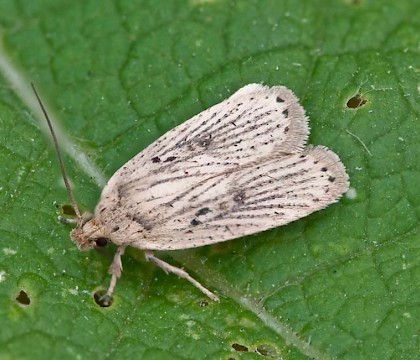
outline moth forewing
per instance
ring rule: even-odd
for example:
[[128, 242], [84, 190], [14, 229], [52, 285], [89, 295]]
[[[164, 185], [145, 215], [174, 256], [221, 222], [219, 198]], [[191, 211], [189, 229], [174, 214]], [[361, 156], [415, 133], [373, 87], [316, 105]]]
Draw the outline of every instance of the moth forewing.
[[[152, 249], [161, 246], [159, 239], [155, 239], [161, 229], [156, 225], [163, 223], [169, 214], [174, 211], [172, 203], [176, 202], [197, 187], [203, 189], [203, 184], [210, 179], [248, 168], [251, 172], [263, 157], [271, 159], [274, 154], [288, 154], [303, 151], [309, 131], [305, 115], [294, 94], [285, 87], [279, 86], [271, 88], [257, 84], [250, 84], [240, 89], [228, 99], [206, 110], [168, 132], [128, 162], [115, 173], [105, 187], [95, 212], [96, 218], [110, 229], [116, 222], [123, 225], [112, 235], [116, 242], [127, 241], [127, 230], [130, 235], [130, 242], [142, 243], [153, 242]], [[149, 231], [153, 226], [154, 230], [152, 239]], [[222, 189], [221, 194], [227, 192]]]
[[167, 190], [168, 181], [181, 186], [179, 179], [192, 178], [193, 181], [200, 181], [202, 176], [217, 174], [239, 165], [246, 164], [266, 154], [270, 154], [274, 151], [289, 153], [301, 151], [305, 145], [309, 130], [304, 111], [291, 91], [280, 85], [272, 88], [252, 83], [241, 89], [226, 100], [206, 110], [171, 130], [138, 154], [114, 174], [110, 181], [111, 186], [106, 186], [103, 192], [113, 191], [113, 186], [118, 186], [122, 194], [129, 197], [147, 190], [150, 184], [155, 186], [161, 185], [159, 192]]
[[171, 130], [130, 160], [113, 175], [103, 190], [92, 220], [80, 224], [71, 234], [80, 249], [103, 245], [105, 239], [119, 246], [109, 270], [113, 276], [104, 301], [109, 301], [122, 270], [121, 257], [128, 245], [144, 250], [146, 259], [154, 263], [168, 273], [172, 272], [186, 279], [212, 299], [219, 300], [216, 296], [183, 270], [168, 264], [154, 256], [153, 250], [184, 249], [217, 243], [262, 231], [294, 221], [337, 201], [348, 188], [348, 177], [344, 167], [336, 154], [322, 146], [305, 146], [309, 134], [308, 119], [293, 92], [282, 86], [269, 87], [256, 84], [249, 84], [240, 89], [226, 100], [206, 110]]
[[286, 156], [280, 153], [261, 158], [258, 163], [239, 167], [229, 172], [207, 178], [199, 183], [190, 184], [188, 192], [184, 192], [181, 197], [177, 192], [160, 198], [156, 201], [151, 201], [152, 205], [137, 213], [137, 223], [133, 228], [141, 227], [142, 222], [150, 228], [142, 230], [145, 235], [140, 239], [135, 235], [129, 240], [132, 246], [150, 250], [169, 250], [191, 248], [221, 242], [283, 225], [321, 209], [338, 200], [348, 187], [347, 175], [336, 154], [325, 148], [308, 146], [303, 152]]

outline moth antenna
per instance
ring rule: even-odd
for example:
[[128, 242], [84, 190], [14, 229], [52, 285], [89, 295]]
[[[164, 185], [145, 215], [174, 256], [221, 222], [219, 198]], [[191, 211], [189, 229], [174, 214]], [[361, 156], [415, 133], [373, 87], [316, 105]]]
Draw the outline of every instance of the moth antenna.
[[31, 81], [31, 85], [43, 113], [47, 122], [53, 141], [57, 156], [63, 180], [68, 193], [73, 208], [75, 212], [78, 219], [78, 222], [82, 222], [82, 217], [78, 207], [66, 173], [60, 150], [58, 144], [57, 138], [47, 112], [33, 83]]

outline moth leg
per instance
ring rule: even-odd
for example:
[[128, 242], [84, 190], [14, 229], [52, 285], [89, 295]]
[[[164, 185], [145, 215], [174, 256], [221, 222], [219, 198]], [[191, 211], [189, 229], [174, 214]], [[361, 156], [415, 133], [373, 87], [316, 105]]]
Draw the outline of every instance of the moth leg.
[[108, 273], [112, 275], [110, 284], [108, 288], [107, 293], [99, 299], [105, 304], [109, 304], [111, 298], [117, 282], [118, 278], [120, 278], [123, 270], [121, 258], [125, 251], [126, 245], [122, 245], [117, 248], [117, 249], [116, 253], [115, 253], [113, 261], [110, 266], [108, 270]]
[[67, 218], [62, 216], [58, 216], [58, 220], [63, 223], [66, 224], [77, 224], [79, 220], [76, 218]]
[[145, 256], [146, 260], [151, 262], [159, 267], [168, 274], [171, 273], [175, 274], [182, 278], [186, 279], [211, 299], [217, 302], [221, 300], [213, 293], [206, 288], [193, 278], [184, 270], [180, 268], [173, 266], [158, 258], [154, 256], [153, 252], [149, 250], [145, 250]]
[[[75, 218], [67, 218], [62, 216], [58, 216], [58, 220], [63, 223], [68, 224], [78, 224], [80, 220], [81, 219]], [[89, 220], [93, 218], [93, 214], [89, 212], [84, 212], [82, 216], [83, 224], [85, 223]]]

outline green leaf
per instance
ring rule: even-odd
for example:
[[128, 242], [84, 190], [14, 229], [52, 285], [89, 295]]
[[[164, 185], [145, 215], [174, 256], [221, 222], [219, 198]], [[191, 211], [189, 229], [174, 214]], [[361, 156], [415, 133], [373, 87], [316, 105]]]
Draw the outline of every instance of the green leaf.
[[[416, 0], [269, 1], [132, 1], [1, 0], [0, 4], [0, 141], [0, 207], [0, 359], [89, 359], [93, 358], [190, 359], [311, 359], [417, 359], [419, 354], [420, 206], [420, 121], [420, 3]], [[92, 294], [109, 286], [107, 270], [114, 251], [79, 253], [69, 239], [70, 226], [56, 222], [62, 206], [69, 203], [49, 136], [39, 129], [45, 126], [28, 83], [36, 83], [60, 133], [68, 171], [81, 209], [93, 211], [105, 179], [111, 176], [119, 167], [169, 129], [218, 102], [248, 82], [287, 85], [298, 95], [310, 118], [310, 143], [326, 145], [338, 153], [349, 171], [352, 191], [337, 204], [289, 225], [257, 235], [193, 250], [160, 253], [162, 259], [184, 268], [221, 296], [221, 304], [211, 302], [184, 280], [168, 275], [143, 260], [142, 252], [131, 248], [123, 258], [124, 271], [110, 308], [98, 307]]]

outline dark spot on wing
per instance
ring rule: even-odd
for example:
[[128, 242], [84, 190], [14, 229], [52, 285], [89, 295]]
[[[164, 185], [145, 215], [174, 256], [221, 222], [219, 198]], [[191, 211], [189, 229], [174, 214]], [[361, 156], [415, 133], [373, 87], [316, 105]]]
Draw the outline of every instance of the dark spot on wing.
[[284, 102], [284, 98], [283, 100], [280, 96], [277, 96], [276, 101], [277, 102], [279, 103]]
[[245, 198], [245, 191], [243, 190], [238, 191], [235, 195], [234, 194], [233, 200], [238, 203], [240, 204], [244, 204]]
[[327, 167], [325, 167], [321, 168], [322, 173], [323, 172], [326, 172], [328, 170]]
[[119, 230], [121, 228], [117, 225], [115, 226], [114, 227], [111, 232], [115, 232]]
[[191, 221], [191, 225], [196, 226], [202, 224], [202, 222], [196, 219], [194, 219]]
[[197, 216], [201, 216], [206, 214], [212, 211], [207, 207], [206, 207], [204, 208], [203, 208], [197, 211], [195, 215]]
[[288, 113], [289, 115], [288, 109], [285, 109], [282, 113], [287, 119], [288, 117]]
[[162, 160], [157, 156], [155, 157], [154, 157], [151, 159], [153, 163], [158, 163]]
[[286, 126], [284, 129], [284, 133], [287, 133], [289, 131], [289, 127]]
[[209, 135], [202, 137], [199, 139], [197, 141], [200, 147], [206, 148], [210, 145], [212, 140], [211, 137], [212, 137], [211, 134], [207, 134]]
[[167, 160], [166, 158], [164, 162], [170, 162], [176, 159], [176, 157], [175, 156], [171, 156], [167, 158]]
[[328, 179], [328, 181], [333, 182], [335, 181], [335, 177], [331, 176], [329, 176]]

